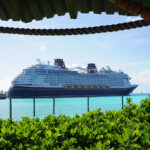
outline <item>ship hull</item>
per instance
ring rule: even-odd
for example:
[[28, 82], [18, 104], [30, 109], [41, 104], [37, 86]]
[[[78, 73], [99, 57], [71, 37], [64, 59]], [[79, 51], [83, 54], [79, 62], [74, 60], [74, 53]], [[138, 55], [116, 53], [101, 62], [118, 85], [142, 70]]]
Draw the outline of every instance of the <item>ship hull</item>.
[[102, 88], [97, 89], [91, 88], [92, 89], [82, 88], [84, 89], [80, 88], [36, 88], [14, 87], [9, 90], [7, 94], [7, 98], [30, 98], [37, 97], [41, 98], [51, 97], [77, 97], [94, 96], [119, 96], [128, 95], [137, 87], [135, 86], [127, 88]]

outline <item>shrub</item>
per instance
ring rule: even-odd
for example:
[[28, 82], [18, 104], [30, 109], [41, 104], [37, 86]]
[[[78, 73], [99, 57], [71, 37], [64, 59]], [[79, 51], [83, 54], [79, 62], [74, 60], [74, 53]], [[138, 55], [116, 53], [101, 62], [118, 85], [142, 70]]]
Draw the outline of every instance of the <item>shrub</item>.
[[82, 115], [83, 116], [76, 115], [72, 118], [68, 116], [62, 115], [58, 116], [58, 117], [50, 115], [41, 120], [39, 118], [31, 119], [27, 117], [23, 117], [21, 121], [16, 121], [16, 122], [11, 119], [5, 120], [0, 119], [0, 149], [10, 150], [11, 149], [32, 150], [59, 149], [65, 150], [68, 149], [76, 149], [80, 150], [82, 149], [91, 150], [124, 149], [150, 149], [150, 98], [146, 98], [145, 100], [142, 100], [140, 106], [133, 104], [131, 99], [127, 99], [127, 106], [125, 106], [123, 110], [117, 111], [107, 111], [104, 113], [99, 109], [95, 111], [95, 110]]

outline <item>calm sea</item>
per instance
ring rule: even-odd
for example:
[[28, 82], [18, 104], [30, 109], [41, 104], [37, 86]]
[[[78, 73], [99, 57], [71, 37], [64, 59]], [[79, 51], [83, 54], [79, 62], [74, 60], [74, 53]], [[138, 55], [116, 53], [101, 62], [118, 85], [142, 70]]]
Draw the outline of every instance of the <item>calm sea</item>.
[[[86, 97], [82, 97], [80, 98], [56, 98], [55, 101], [55, 115], [57, 116], [63, 114], [73, 117], [76, 113], [80, 115], [87, 112], [87, 99]], [[107, 110], [121, 110], [122, 106], [122, 97], [118, 96], [114, 96], [112, 97], [90, 97], [89, 104], [89, 109], [91, 110], [95, 110], [99, 108], [103, 111]], [[12, 99], [12, 116], [14, 120], [20, 120], [22, 116], [27, 116], [33, 118], [33, 99]], [[36, 99], [35, 102], [35, 113], [36, 117], [43, 118], [47, 115], [49, 114], [53, 114], [53, 99], [47, 98], [43, 99]], [[4, 119], [8, 119], [9, 117], [9, 99], [5, 99], [7, 100], [0, 100], [0, 118]], [[128, 97], [132, 98], [133, 102], [134, 103], [139, 105], [141, 100], [147, 98], [149, 94], [133, 94], [129, 96], [124, 96], [124, 105], [126, 105], [126, 98]]]

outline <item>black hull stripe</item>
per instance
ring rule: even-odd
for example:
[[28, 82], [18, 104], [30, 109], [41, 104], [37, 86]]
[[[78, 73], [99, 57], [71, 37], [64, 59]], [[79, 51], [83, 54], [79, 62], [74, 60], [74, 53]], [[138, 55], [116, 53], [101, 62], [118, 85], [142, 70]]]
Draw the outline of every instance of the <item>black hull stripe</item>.
[[13, 88], [9, 90], [7, 94], [7, 98], [31, 98], [35, 97], [39, 98], [58, 97], [77, 97], [94, 96], [116, 96], [127, 95], [131, 93], [136, 87], [126, 88], [114, 88], [96, 89], [86, 89], [78, 88], [74, 89], [64, 88], [45, 88], [20, 88], [16, 87], [18, 88]]

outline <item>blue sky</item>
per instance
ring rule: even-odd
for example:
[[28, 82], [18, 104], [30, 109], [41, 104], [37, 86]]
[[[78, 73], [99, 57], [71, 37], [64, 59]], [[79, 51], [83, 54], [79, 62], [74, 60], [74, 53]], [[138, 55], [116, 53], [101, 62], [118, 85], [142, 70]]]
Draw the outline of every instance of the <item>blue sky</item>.
[[[23, 69], [36, 63], [36, 59], [39, 58], [43, 61], [48, 61], [49, 59], [52, 65], [54, 58], [63, 58], [65, 62], [68, 67], [72, 67], [79, 66], [86, 67], [87, 63], [93, 62], [97, 64], [98, 69], [109, 65], [112, 69], [116, 71], [120, 69], [127, 73], [132, 79], [131, 82], [140, 85], [134, 92], [150, 92], [150, 35], [150, 27], [144, 27], [144, 28], [108, 33], [104, 33], [91, 35], [65, 36], [32, 36], [18, 35], [0, 34], [0, 43], [1, 47], [0, 62], [0, 89], [6, 90], [10, 87], [11, 80], [19, 74]], [[105, 13], [98, 15], [91, 13], [89, 14], [79, 14], [77, 19], [74, 20], [70, 19], [68, 14], [60, 17], [56, 16], [51, 19], [44, 19], [41, 21], [34, 21], [26, 24], [22, 22], [4, 21], [0, 21], [0, 26], [16, 27], [25, 28], [71, 28], [84, 27], [104, 25], [126, 22], [138, 19], [141, 19], [138, 17], [129, 17], [116, 15], [105, 15]]]

